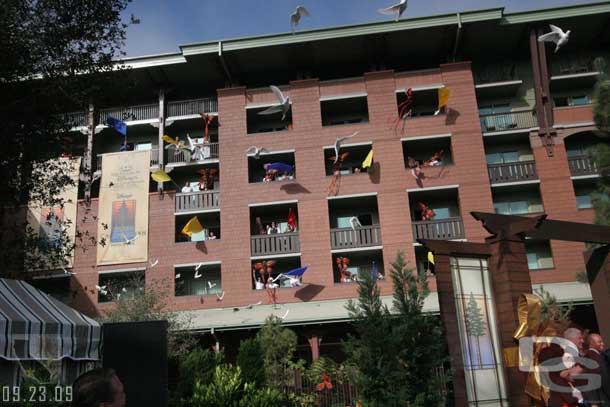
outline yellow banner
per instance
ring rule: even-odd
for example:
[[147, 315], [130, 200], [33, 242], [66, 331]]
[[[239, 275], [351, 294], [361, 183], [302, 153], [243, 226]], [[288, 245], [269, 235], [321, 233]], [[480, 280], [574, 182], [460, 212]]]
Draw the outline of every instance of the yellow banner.
[[[33, 234], [38, 237], [40, 247], [33, 247], [26, 257], [26, 269], [34, 268], [47, 270], [62, 267], [69, 268], [73, 267], [73, 251], [66, 252], [64, 264], [51, 264], [45, 260], [46, 249], [41, 249], [44, 244], [50, 250], [63, 250], [74, 245], [76, 232], [79, 173], [81, 161], [81, 157], [74, 157], [70, 158], [59, 158], [46, 164], [41, 168], [48, 168], [47, 165], [59, 169], [65, 167], [61, 172], [68, 176], [74, 182], [73, 186], [65, 188], [52, 198], [63, 204], [63, 208], [59, 205], [53, 207], [45, 206], [36, 201], [29, 202], [28, 207], [27, 219], [28, 227], [32, 228]], [[50, 170], [46, 174], [55, 174], [56, 170]], [[62, 258], [53, 256], [57, 259]]]
[[150, 151], [131, 151], [115, 153], [104, 154], [100, 187], [98, 214], [98, 226], [97, 265], [104, 265], [143, 262], [148, 260], [148, 222], [150, 163]]

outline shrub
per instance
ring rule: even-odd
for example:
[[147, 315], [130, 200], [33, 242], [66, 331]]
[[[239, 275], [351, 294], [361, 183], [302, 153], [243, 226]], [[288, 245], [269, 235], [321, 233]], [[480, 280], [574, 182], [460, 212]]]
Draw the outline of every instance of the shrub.
[[216, 368], [223, 362], [223, 355], [220, 353], [216, 353], [206, 349], [197, 348], [188, 353], [184, 359], [180, 362], [179, 373], [180, 379], [177, 390], [177, 398], [190, 398], [193, 393], [193, 390], [197, 381], [203, 386], [213, 381]]
[[259, 342], [256, 338], [250, 338], [240, 342], [239, 351], [237, 357], [237, 365], [240, 367], [244, 381], [248, 383], [251, 383], [258, 387], [263, 386], [265, 382], [265, 378], [264, 361], [262, 353], [262, 349]]

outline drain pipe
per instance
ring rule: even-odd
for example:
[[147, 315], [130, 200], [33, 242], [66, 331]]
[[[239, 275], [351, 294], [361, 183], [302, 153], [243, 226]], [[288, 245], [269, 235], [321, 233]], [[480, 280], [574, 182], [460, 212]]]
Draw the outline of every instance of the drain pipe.
[[456, 36], [454, 45], [452, 59], [454, 63], [456, 60], [456, 55], [458, 50], [462, 32], [462, 24], [461, 15], [459, 12], [456, 14], [457, 18], [457, 25]]

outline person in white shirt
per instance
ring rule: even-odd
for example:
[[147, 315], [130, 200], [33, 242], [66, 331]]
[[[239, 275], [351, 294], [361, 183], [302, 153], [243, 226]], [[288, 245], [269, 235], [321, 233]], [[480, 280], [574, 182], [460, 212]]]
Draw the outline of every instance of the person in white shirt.
[[188, 193], [192, 192], [192, 190], [189, 182], [187, 180], [182, 188], [181, 192], [184, 193]]

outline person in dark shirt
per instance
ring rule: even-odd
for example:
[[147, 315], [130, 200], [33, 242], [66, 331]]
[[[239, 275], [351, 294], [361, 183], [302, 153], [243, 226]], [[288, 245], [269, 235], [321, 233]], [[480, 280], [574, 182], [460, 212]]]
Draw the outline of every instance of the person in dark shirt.
[[601, 378], [601, 387], [584, 393], [585, 404], [592, 407], [606, 407], [610, 406], [610, 380], [608, 368], [604, 357], [602, 353], [605, 349], [605, 345], [602, 337], [598, 334], [588, 334], [587, 341], [588, 348], [585, 354], [585, 357], [596, 362], [599, 366], [596, 368], [585, 369], [588, 374], [598, 374]]

